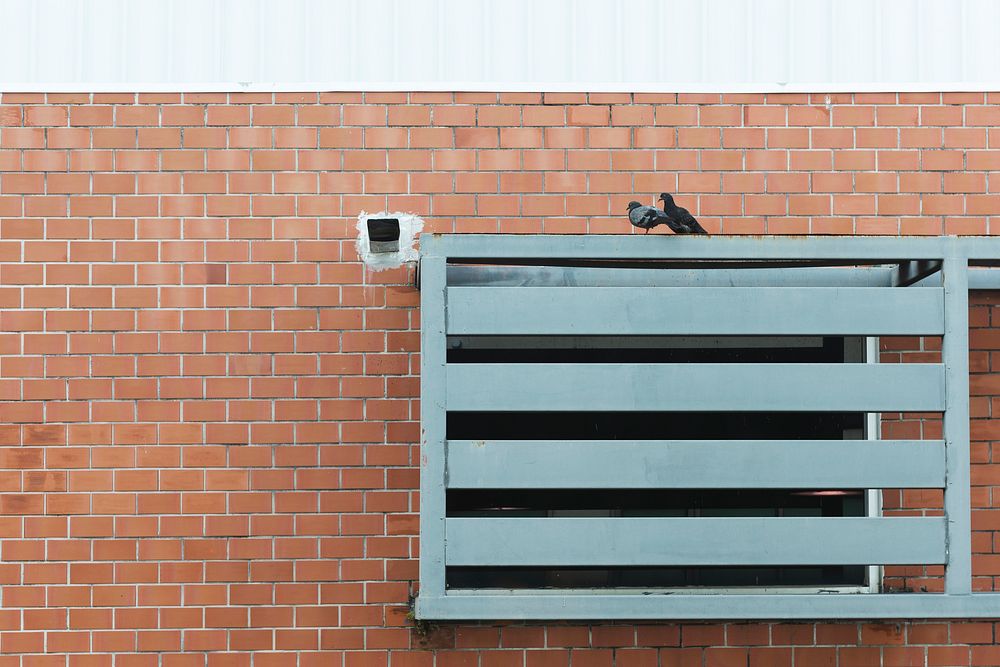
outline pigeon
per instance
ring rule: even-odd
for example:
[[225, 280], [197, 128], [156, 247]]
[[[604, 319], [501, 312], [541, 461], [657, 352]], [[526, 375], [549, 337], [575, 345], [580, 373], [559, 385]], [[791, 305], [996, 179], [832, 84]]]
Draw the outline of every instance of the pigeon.
[[645, 206], [636, 201], [630, 201], [627, 208], [629, 220], [633, 226], [645, 229], [647, 233], [652, 228], [661, 224], [666, 224], [671, 227], [670, 220], [664, 211], [652, 206]]
[[707, 232], [690, 213], [687, 209], [677, 206], [669, 193], [661, 193], [659, 199], [664, 205], [663, 209], [665, 214], [670, 220], [669, 226], [678, 234], [707, 234]]
[[628, 203], [628, 213], [630, 222], [634, 226], [645, 229], [647, 234], [650, 229], [661, 224], [665, 224], [676, 234], [683, 234], [692, 233], [691, 229], [672, 220], [664, 211], [652, 206], [644, 206], [634, 200]]

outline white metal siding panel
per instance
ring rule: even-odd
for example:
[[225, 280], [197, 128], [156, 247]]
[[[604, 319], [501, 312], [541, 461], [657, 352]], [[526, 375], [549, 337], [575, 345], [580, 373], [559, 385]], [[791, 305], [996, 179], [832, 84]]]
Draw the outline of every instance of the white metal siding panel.
[[1000, 4], [994, 0], [550, 0], [117, 0], [0, 0], [0, 87], [4, 90], [518, 90], [735, 91], [982, 90], [1000, 85]]

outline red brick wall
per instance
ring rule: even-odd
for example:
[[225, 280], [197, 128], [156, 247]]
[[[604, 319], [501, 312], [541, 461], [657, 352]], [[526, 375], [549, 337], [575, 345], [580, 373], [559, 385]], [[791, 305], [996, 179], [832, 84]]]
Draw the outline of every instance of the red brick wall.
[[[0, 667], [270, 665], [469, 667], [643, 665], [1000, 665], [1000, 646], [991, 622], [924, 623], [443, 625], [424, 638], [407, 628], [406, 603], [417, 571], [417, 298], [408, 271], [367, 274], [353, 254], [353, 221], [359, 210], [413, 210], [435, 231], [624, 233], [624, 204], [669, 189], [713, 231], [727, 233], [997, 233], [992, 215], [1000, 203], [1000, 109], [997, 94], [878, 94], [874, 95], [296, 94], [2, 95], [0, 113]], [[1000, 431], [991, 416], [1000, 385], [990, 370], [999, 346], [996, 295], [981, 295], [973, 312], [974, 502], [990, 509], [997, 476], [990, 442]], [[1000, 569], [993, 547], [1000, 509], [975, 512], [977, 588], [992, 588]], [[923, 355], [918, 341], [886, 342], [886, 354]], [[935, 499], [899, 497], [894, 507], [933, 506]]]

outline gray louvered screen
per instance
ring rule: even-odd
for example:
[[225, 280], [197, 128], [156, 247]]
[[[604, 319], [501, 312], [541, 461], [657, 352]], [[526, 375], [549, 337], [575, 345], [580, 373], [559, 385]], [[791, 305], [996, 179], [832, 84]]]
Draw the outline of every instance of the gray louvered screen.
[[[985, 617], [1000, 615], [1000, 594], [972, 594], [969, 484], [968, 275], [969, 260], [1000, 260], [1000, 239], [820, 237], [815, 238], [427, 235], [421, 239], [422, 342], [421, 563], [417, 615], [429, 619]], [[945, 416], [943, 441], [756, 440], [506, 440], [446, 439], [447, 415], [468, 410], [479, 413], [642, 412], [940, 412]], [[945, 516], [911, 517], [448, 517], [445, 507], [449, 490], [713, 489], [944, 488]], [[578, 591], [450, 589], [445, 574], [452, 567], [786, 566], [829, 564], [944, 564], [945, 592], [908, 594], [706, 593], [650, 590], [639, 594], [601, 589]], [[548, 336], [601, 337], [605, 345], [628, 336], [718, 337], [943, 335], [942, 363], [902, 364], [829, 363], [447, 363], [447, 337], [519, 337], [543, 348]], [[484, 270], [497, 278], [484, 286], [473, 278]]]

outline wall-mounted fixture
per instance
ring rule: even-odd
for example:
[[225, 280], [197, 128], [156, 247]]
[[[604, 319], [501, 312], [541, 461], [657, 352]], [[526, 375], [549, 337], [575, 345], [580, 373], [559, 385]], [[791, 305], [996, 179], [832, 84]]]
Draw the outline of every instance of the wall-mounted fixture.
[[399, 252], [400, 225], [398, 218], [368, 218], [367, 224], [370, 252], [375, 253], [386, 253]]
[[416, 240], [423, 227], [423, 220], [417, 216], [410, 213], [382, 211], [370, 214], [362, 211], [358, 217], [356, 247], [359, 258], [367, 268], [376, 271], [396, 268], [417, 260]]

